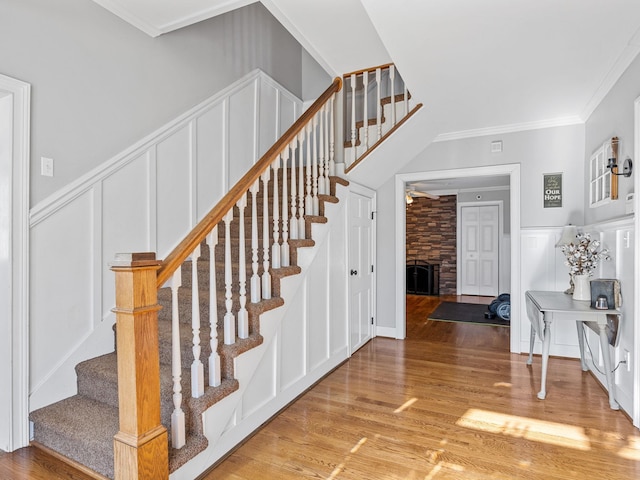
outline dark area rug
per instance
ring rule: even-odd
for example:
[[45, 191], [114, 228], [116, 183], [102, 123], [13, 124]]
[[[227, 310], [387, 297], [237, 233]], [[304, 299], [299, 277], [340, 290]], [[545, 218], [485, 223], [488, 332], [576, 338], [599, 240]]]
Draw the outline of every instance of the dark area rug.
[[481, 324], [496, 326], [509, 326], [510, 322], [497, 316], [492, 319], [487, 319], [484, 315], [488, 310], [488, 305], [450, 302], [442, 302], [427, 319], [431, 320]]

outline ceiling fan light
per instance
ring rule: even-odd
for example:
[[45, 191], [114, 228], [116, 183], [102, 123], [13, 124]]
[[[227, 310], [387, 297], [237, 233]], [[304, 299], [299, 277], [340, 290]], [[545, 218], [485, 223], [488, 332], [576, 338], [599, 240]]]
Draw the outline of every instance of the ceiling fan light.
[[413, 198], [408, 194], [405, 195], [406, 202], [408, 205], [413, 203], [414, 199], [413, 201]]

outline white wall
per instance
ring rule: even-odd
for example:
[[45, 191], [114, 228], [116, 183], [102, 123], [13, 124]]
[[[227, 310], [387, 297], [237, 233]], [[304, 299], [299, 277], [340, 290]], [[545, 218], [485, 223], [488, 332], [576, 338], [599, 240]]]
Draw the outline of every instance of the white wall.
[[76, 390], [74, 367], [78, 362], [114, 350], [113, 334], [115, 290], [114, 277], [108, 266], [118, 252], [155, 251], [162, 260], [189, 231], [299, 116], [302, 102], [260, 71], [252, 73], [128, 149], [31, 210], [31, 352], [30, 405], [32, 410], [74, 394]]
[[0, 63], [4, 74], [27, 81], [33, 85], [32, 120], [32, 172], [39, 172], [41, 155], [55, 159], [55, 177], [33, 176], [31, 185], [32, 205], [36, 204], [182, 113], [256, 68], [260, 68], [300, 98], [301, 92], [301, 46], [259, 2], [156, 38], [151, 38], [93, 2], [86, 0], [36, 0], [24, 1], [0, 0]]
[[[640, 57], [637, 57], [631, 64], [612, 89], [593, 112], [585, 124], [586, 130], [585, 165], [594, 151], [606, 141], [615, 136], [619, 137], [619, 150], [618, 154], [620, 163], [628, 156], [634, 160], [634, 167], [638, 168], [638, 159], [634, 158], [634, 101], [640, 94]], [[619, 200], [594, 208], [589, 208], [589, 191], [585, 189], [585, 223], [592, 223], [617, 217], [625, 214], [625, 198], [628, 193], [634, 191], [634, 178], [637, 173], [637, 169], [631, 178], [619, 177]]]
[[[427, 172], [482, 166], [516, 164], [521, 166], [520, 218], [522, 227], [549, 226], [561, 226], [567, 223], [583, 224], [584, 173], [583, 169], [584, 151], [584, 126], [576, 125], [505, 134], [495, 137], [481, 137], [433, 143], [402, 169], [398, 173]], [[405, 319], [396, 318], [396, 303], [393, 295], [396, 269], [404, 269], [404, 265], [396, 265], [394, 251], [405, 246], [396, 244], [394, 228], [379, 228], [377, 239], [378, 271], [377, 280], [377, 304], [379, 325], [385, 327], [394, 327]], [[562, 208], [543, 208], [543, 173], [563, 172], [564, 199]], [[395, 225], [395, 194], [393, 177], [378, 189], [378, 225]], [[503, 140], [503, 153], [490, 154], [490, 143], [495, 140]]]

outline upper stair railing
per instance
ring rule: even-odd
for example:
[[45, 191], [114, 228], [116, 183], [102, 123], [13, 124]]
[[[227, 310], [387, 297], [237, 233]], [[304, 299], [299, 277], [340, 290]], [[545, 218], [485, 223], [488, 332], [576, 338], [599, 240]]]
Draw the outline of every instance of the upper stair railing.
[[345, 85], [344, 98], [344, 122], [345, 172], [347, 173], [357, 165], [374, 149], [420, 108], [423, 104], [412, 105], [411, 96], [404, 82], [393, 64], [388, 64], [346, 74], [343, 76]]
[[[247, 303], [257, 303], [272, 298], [270, 270], [290, 266], [290, 242], [305, 239], [305, 216], [319, 215], [319, 195], [329, 194], [329, 177], [335, 175], [335, 136], [334, 107], [336, 95], [342, 87], [342, 79], [336, 78], [331, 85], [195, 227], [162, 262], [156, 261], [154, 254], [131, 254], [117, 258], [112, 269], [116, 272], [116, 309], [118, 366], [118, 383], [126, 390], [120, 389], [120, 430], [114, 440], [116, 478], [166, 478], [167, 469], [157, 465], [168, 465], [167, 433], [160, 420], [160, 392], [158, 368], [158, 288], [170, 285], [172, 301], [172, 352], [173, 410], [171, 417], [171, 448], [180, 449], [186, 444], [185, 414], [182, 408], [182, 367], [179, 327], [178, 289], [182, 283], [181, 265], [191, 258], [192, 345], [191, 396], [198, 398], [205, 394], [206, 389], [221, 385], [221, 361], [218, 351], [218, 309], [214, 247], [218, 244], [218, 225], [222, 222], [224, 230], [224, 345], [231, 345], [251, 336]], [[203, 245], [209, 246], [209, 357], [202, 359], [199, 286], [197, 264]], [[247, 286], [247, 261], [245, 254], [251, 252], [251, 275]], [[245, 221], [245, 210], [250, 200], [250, 222]], [[250, 226], [250, 235], [245, 234], [245, 223]], [[205, 383], [205, 362], [208, 370], [208, 377]]]

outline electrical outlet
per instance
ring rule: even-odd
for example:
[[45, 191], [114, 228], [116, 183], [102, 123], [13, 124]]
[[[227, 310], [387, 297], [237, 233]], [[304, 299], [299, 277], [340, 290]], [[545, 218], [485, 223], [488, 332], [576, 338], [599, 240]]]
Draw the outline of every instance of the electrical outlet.
[[41, 174], [42, 176], [46, 176], [53, 177], [54, 175], [54, 162], [53, 158], [41, 157]]
[[629, 372], [631, 371], [631, 355], [629, 351], [628, 350], [624, 350], [624, 359], [628, 373]]

